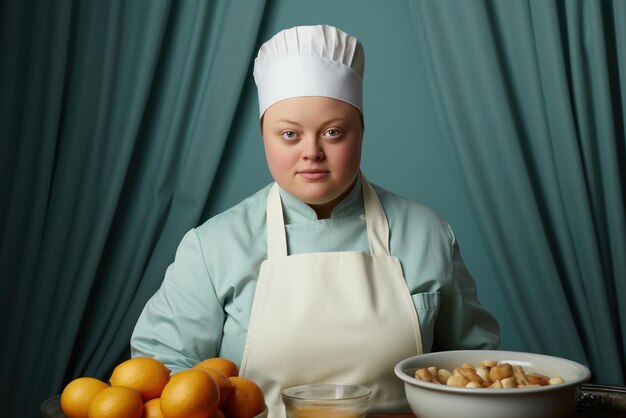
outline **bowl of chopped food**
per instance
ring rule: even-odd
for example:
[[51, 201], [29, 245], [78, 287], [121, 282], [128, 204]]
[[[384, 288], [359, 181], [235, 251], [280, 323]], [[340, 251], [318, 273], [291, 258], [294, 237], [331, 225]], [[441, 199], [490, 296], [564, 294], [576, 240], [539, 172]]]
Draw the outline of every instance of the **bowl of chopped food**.
[[403, 381], [407, 399], [413, 413], [420, 418], [557, 418], [570, 416], [576, 406], [579, 386], [590, 378], [591, 372], [586, 366], [568, 359], [533, 353], [493, 350], [459, 350], [429, 353], [408, 358], [399, 362], [395, 367], [395, 374]]

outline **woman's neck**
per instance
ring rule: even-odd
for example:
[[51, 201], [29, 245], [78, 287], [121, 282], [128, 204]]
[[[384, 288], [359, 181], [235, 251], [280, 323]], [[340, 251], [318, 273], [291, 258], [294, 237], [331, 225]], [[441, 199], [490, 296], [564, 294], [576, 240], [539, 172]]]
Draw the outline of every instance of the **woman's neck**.
[[318, 219], [329, 219], [335, 207], [350, 193], [356, 182], [356, 176], [355, 179], [350, 186], [345, 189], [340, 195], [331, 201], [326, 203], [320, 204], [307, 204], [314, 210], [316, 214]]

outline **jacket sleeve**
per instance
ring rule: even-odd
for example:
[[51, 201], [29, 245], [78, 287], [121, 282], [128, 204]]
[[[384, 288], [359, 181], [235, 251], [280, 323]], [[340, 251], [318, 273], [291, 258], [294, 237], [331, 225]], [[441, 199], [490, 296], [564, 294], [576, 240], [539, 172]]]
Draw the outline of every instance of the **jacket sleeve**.
[[131, 357], [144, 356], [157, 358], [174, 372], [192, 367], [203, 359], [217, 356], [224, 322], [224, 312], [221, 304], [216, 295], [209, 272], [205, 263], [199, 238], [194, 228], [186, 234], [178, 247], [174, 262], [168, 267], [162, 285], [147, 303], [138, 320], [131, 338]]
[[500, 342], [500, 328], [496, 318], [483, 308], [478, 301], [475, 283], [462, 259], [458, 245], [452, 233], [452, 246], [451, 250], [452, 266], [452, 279], [449, 287], [442, 296], [442, 303], [435, 328], [435, 335], [434, 350], [481, 349], [497, 349]]

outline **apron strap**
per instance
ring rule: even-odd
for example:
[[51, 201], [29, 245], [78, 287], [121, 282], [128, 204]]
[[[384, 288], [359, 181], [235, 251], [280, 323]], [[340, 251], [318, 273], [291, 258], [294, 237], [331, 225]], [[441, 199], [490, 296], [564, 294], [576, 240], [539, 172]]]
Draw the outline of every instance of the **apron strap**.
[[[387, 218], [375, 190], [367, 181], [361, 172], [361, 178], [364, 206], [366, 226], [371, 255], [376, 256], [390, 255], [389, 246], [389, 228]], [[268, 248], [267, 255], [268, 259], [287, 256], [287, 243], [282, 204], [280, 196], [278, 183], [274, 183], [270, 189], [267, 201], [267, 238]]]
[[287, 250], [286, 231], [284, 223], [282, 204], [279, 192], [279, 187], [277, 183], [274, 183], [269, 192], [267, 203], [267, 232], [267, 243], [268, 245], [267, 258], [270, 259], [287, 256]]
[[375, 256], [390, 255], [389, 244], [389, 230], [388, 221], [376, 192], [361, 172], [361, 178], [363, 193], [365, 216], [370, 247], [371, 255]]

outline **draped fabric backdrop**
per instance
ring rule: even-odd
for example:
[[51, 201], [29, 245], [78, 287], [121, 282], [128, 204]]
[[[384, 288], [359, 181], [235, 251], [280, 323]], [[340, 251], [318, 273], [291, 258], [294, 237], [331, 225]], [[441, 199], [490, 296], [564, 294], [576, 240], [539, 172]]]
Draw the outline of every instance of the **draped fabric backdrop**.
[[0, 27], [2, 34], [2, 110], [2, 208], [0, 244], [2, 327], [2, 416], [36, 417], [40, 400], [59, 392], [65, 380], [81, 375], [105, 377], [118, 358], [128, 351], [128, 340], [135, 321], [148, 297], [155, 291], [183, 233], [199, 223], [233, 119], [254, 50], [264, 7], [261, 1], [44, 1], [3, 3]]
[[[515, 326], [531, 351], [543, 351], [550, 346], [551, 352], [593, 365], [595, 377], [623, 382], [625, 368], [626, 316], [625, 142], [626, 2], [549, 2], [540, 0], [525, 2], [460, 2], [451, 8], [448, 2], [419, 2], [411, 5], [422, 38], [441, 125], [461, 168], [486, 242], [515, 318]], [[560, 326], [540, 326], [547, 318]]]
[[453, 225], [484, 305], [498, 317], [504, 331], [502, 348], [559, 355], [590, 365], [595, 382], [623, 384], [626, 371], [626, 136], [626, 2], [594, 0], [434, 1], [290, 0], [137, 0], [89, 1], [5, 0], [0, 3], [0, 347], [3, 417], [37, 417], [40, 402], [58, 393], [71, 378], [87, 375], [107, 379], [113, 366], [128, 356], [128, 339], [142, 307], [157, 288], [184, 232], [271, 181], [264, 162], [251, 66], [259, 44], [280, 29], [301, 24], [332, 23], [361, 38], [366, 50], [364, 170], [370, 179], [413, 200], [433, 206]]

